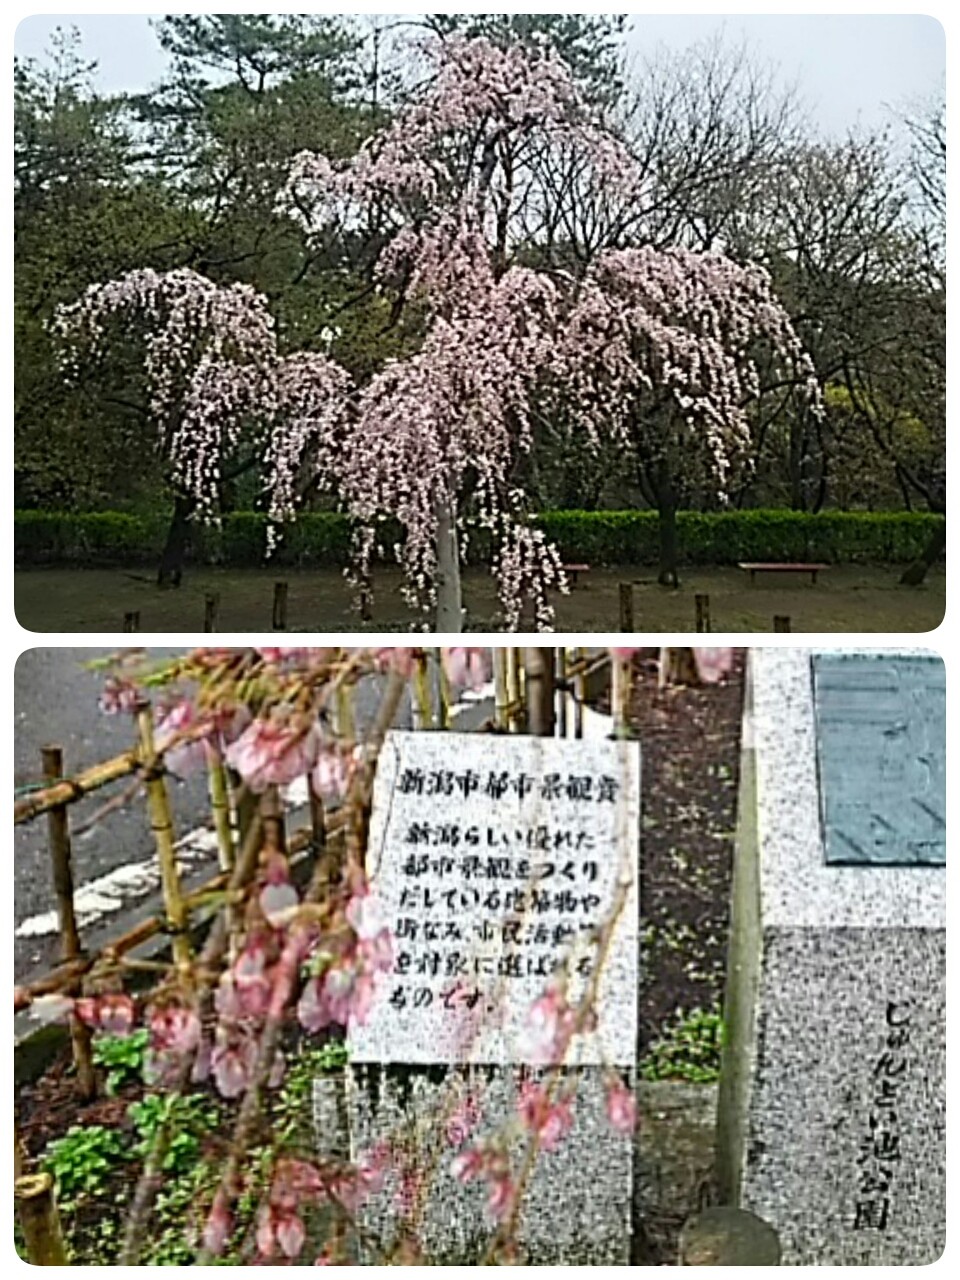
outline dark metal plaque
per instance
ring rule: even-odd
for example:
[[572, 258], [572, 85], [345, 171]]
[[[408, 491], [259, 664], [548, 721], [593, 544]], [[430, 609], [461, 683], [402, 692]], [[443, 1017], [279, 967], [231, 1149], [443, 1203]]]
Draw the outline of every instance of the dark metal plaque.
[[813, 672], [818, 770], [826, 863], [834, 865], [943, 865], [945, 861], [945, 671], [943, 662], [933, 655], [814, 654]]

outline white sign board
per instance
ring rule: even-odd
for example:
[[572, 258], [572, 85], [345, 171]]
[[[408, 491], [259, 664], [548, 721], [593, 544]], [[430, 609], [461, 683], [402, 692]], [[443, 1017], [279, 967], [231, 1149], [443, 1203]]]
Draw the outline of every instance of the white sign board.
[[595, 987], [596, 1027], [573, 1037], [566, 1063], [633, 1065], [636, 1056], [638, 967], [638, 867], [640, 795], [640, 746], [632, 742], [555, 740], [535, 737], [397, 732], [388, 735], [377, 769], [368, 850], [370, 884], [385, 909], [394, 941], [394, 970], [379, 978], [374, 1004], [364, 1024], [350, 1027], [350, 1049], [353, 1062], [426, 1064], [487, 1063], [506, 1065], [538, 1062], [530, 1047], [538, 1027], [529, 1010], [552, 989], [559, 989], [574, 1010]]

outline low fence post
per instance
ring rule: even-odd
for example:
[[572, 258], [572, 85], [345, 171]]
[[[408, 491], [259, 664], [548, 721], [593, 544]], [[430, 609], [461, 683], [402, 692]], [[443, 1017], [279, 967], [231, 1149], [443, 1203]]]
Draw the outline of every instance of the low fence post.
[[791, 633], [791, 621], [790, 616], [776, 615], [773, 620], [775, 633]]
[[274, 591], [272, 617], [272, 630], [277, 631], [287, 630], [288, 582], [275, 582]]
[[[69, 963], [83, 953], [75, 912], [72, 856], [67, 805], [59, 805], [48, 810], [48, 838], [59, 921], [62, 960]], [[70, 1023], [73, 1058], [76, 1069], [79, 1095], [85, 1100], [93, 1099], [97, 1090], [92, 1055], [90, 1030], [76, 1014], [71, 1014]], [[49, 786], [63, 779], [63, 751], [59, 745], [49, 745], [40, 749], [44, 778]], [[70, 986], [67, 995], [80, 995], [80, 983]]]
[[778, 1234], [769, 1224], [748, 1211], [730, 1206], [710, 1207], [687, 1221], [680, 1232], [679, 1247], [679, 1266], [733, 1266], [754, 1265], [781, 1266], [781, 1248]]
[[139, 611], [130, 611], [124, 613], [122, 628], [123, 633], [133, 633], [140, 631], [140, 615]]
[[696, 632], [701, 633], [709, 633], [711, 630], [710, 603], [709, 595], [705, 594], [696, 594], [695, 599], [696, 621]]
[[203, 631], [206, 633], [215, 633], [218, 629], [218, 617], [220, 601], [220, 597], [219, 592], [205, 595], [204, 618]]
[[626, 582], [619, 582], [619, 632], [624, 633], [633, 633], [635, 629], [634, 614], [633, 589], [632, 583]]

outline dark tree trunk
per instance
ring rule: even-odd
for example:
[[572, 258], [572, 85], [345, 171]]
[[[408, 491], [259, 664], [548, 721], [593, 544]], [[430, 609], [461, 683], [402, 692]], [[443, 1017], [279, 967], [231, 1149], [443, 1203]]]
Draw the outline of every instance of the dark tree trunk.
[[676, 493], [667, 463], [664, 461], [659, 464], [657, 474], [657, 499], [660, 551], [659, 573], [658, 582], [663, 586], [679, 587], [678, 566], [677, 503]]
[[924, 582], [927, 572], [945, 550], [945, 520], [932, 534], [921, 556], [907, 567], [903, 573], [900, 580], [901, 585], [918, 586]]
[[174, 509], [159, 567], [157, 582], [159, 587], [179, 587], [182, 579], [182, 573], [189, 537], [189, 520], [194, 508], [193, 499], [178, 493], [175, 498]]

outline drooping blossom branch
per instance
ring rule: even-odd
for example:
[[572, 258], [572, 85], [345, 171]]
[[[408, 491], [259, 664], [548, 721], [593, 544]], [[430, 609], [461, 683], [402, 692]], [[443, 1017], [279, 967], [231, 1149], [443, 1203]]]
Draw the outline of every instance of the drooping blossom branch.
[[143, 363], [150, 418], [157, 432], [157, 447], [170, 464], [172, 482], [192, 498], [199, 517], [216, 519], [225, 459], [251, 431], [254, 445], [264, 444], [274, 512], [283, 515], [292, 507], [296, 473], [283, 459], [274, 460], [268, 437], [281, 420], [286, 437], [302, 452], [317, 437], [328, 447], [344, 409], [351, 382], [344, 370], [325, 354], [307, 351], [283, 357], [278, 348], [276, 328], [265, 297], [245, 283], [221, 286], [186, 268], [160, 273], [150, 269], [132, 271], [116, 280], [90, 286], [76, 302], [59, 306], [50, 325], [65, 377], [78, 380], [86, 358], [101, 359], [121, 320], [131, 321], [143, 344]]
[[[559, 315], [558, 282], [513, 260], [512, 230], [518, 208], [536, 198], [535, 157], [553, 144], [573, 145], [607, 182], [628, 190], [638, 177], [626, 149], [591, 116], [567, 66], [553, 53], [456, 37], [423, 46], [432, 73], [426, 85], [351, 159], [337, 164], [324, 155], [301, 154], [295, 162], [280, 204], [314, 234], [335, 227], [346, 233], [375, 211], [382, 225], [374, 275], [399, 301], [414, 299], [427, 318], [424, 341], [416, 355], [385, 367], [359, 395], [330, 478], [361, 530], [358, 545], [359, 572], [366, 575], [382, 521], [399, 520], [405, 541], [394, 549], [406, 573], [409, 600], [429, 612], [437, 603], [437, 584], [446, 585], [456, 600], [439, 602], [445, 624], [459, 630], [459, 548], [448, 528], [459, 532], [461, 544], [472, 521], [492, 537], [500, 593], [507, 627], [516, 627], [525, 596], [532, 601], [539, 626], [551, 621], [547, 590], [564, 584], [558, 556], [543, 538], [527, 529], [526, 497], [513, 483], [518, 461], [532, 448], [531, 412], [555, 348]], [[279, 472], [289, 473], [301, 465], [301, 439], [278, 432], [272, 454]], [[318, 449], [318, 471], [331, 451]]]
[[661, 456], [666, 448], [656, 410], [669, 406], [671, 422], [685, 431], [681, 453], [684, 468], [704, 468], [719, 497], [724, 497], [733, 469], [747, 458], [750, 441], [749, 405], [762, 392], [755, 352], [764, 343], [817, 413], [821, 396], [810, 356], [803, 348], [786, 311], [774, 294], [770, 276], [760, 265], [740, 265], [721, 254], [645, 248], [605, 251], [591, 267], [567, 318], [556, 365], [564, 380], [563, 393], [573, 402], [578, 420], [594, 445], [609, 439], [636, 449], [638, 433], [644, 437], [647, 456]]

